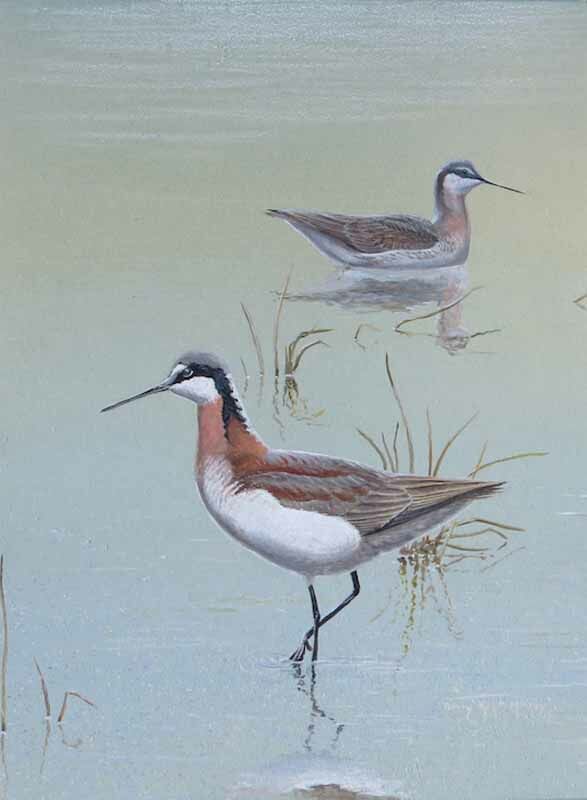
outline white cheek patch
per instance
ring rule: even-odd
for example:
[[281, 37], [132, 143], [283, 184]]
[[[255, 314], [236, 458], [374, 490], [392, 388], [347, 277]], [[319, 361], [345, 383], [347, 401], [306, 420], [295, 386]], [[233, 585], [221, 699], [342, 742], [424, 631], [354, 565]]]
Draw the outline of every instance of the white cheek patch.
[[444, 189], [451, 193], [461, 195], [467, 193], [481, 182], [478, 179], [470, 178], [463, 178], [453, 173], [450, 173], [444, 177], [443, 185]]
[[185, 380], [172, 386], [169, 391], [182, 397], [189, 399], [198, 404], [204, 404], [216, 401], [219, 397], [215, 384], [213, 379], [205, 377], [197, 376], [191, 379]]

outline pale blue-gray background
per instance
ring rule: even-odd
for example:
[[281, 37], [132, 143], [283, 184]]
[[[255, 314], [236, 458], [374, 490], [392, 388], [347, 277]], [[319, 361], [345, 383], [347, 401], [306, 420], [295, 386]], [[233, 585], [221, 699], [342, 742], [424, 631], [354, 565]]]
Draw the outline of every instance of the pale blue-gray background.
[[[296, 772], [312, 718], [316, 728], [305, 759], [342, 759], [340, 783], [353, 765], [366, 776], [364, 790], [419, 799], [574, 798], [587, 794], [585, 583], [587, 488], [585, 473], [586, 314], [571, 301], [587, 289], [585, 214], [586, 59], [587, 7], [584, 3], [190, 2], [5, 2], [0, 7], [1, 120], [0, 127], [3, 423], [0, 431], [2, 532], [11, 637], [5, 794], [13, 798], [227, 798], [249, 779], [256, 798], [276, 795]], [[279, 659], [290, 652], [310, 619], [302, 581], [248, 555], [214, 528], [198, 500], [191, 475], [195, 433], [193, 409], [176, 398], [157, 398], [101, 418], [99, 407], [152, 384], [185, 347], [212, 347], [228, 357], [242, 386], [241, 355], [252, 372], [255, 361], [239, 305], [244, 300], [257, 322], [269, 361], [274, 299], [290, 268], [295, 289], [327, 277], [332, 267], [289, 229], [261, 214], [265, 206], [302, 206], [345, 211], [430, 211], [432, 176], [444, 160], [468, 156], [491, 179], [528, 190], [524, 198], [484, 187], [470, 197], [473, 229], [469, 284], [485, 287], [466, 301], [463, 315], [470, 331], [502, 328], [452, 357], [427, 337], [398, 337], [391, 314], [362, 315], [316, 304], [285, 308], [283, 342], [314, 324], [333, 328], [330, 350], [309, 352], [298, 376], [310, 409], [327, 408], [317, 427], [273, 412], [270, 381], [259, 405], [253, 377], [246, 400], [257, 430], [271, 442], [377, 462], [354, 428], [392, 432], [397, 415], [383, 371], [383, 353], [389, 350], [418, 445], [419, 469], [425, 469], [425, 408], [430, 406], [438, 442], [478, 409], [479, 418], [447, 459], [445, 474], [468, 473], [486, 439], [489, 457], [544, 448], [549, 458], [514, 462], [484, 474], [510, 481], [506, 493], [476, 511], [527, 529], [511, 538], [511, 556], [488, 571], [476, 560], [446, 575], [451, 604], [437, 587], [442, 614], [430, 594], [418, 613], [407, 655], [403, 654], [408, 601], [394, 553], [360, 571], [365, 591], [343, 618], [325, 629], [314, 697], [329, 719], [313, 713], [307, 689]], [[64, 730], [67, 748], [54, 725], [42, 771], [43, 711], [33, 656], [40, 660], [56, 707], [65, 688], [79, 690], [97, 703], [97, 710], [71, 703]], [[348, 591], [347, 578], [317, 585], [324, 609]], [[359, 320], [379, 326], [365, 335], [366, 352], [352, 343]], [[434, 332], [434, 319], [418, 328]]]

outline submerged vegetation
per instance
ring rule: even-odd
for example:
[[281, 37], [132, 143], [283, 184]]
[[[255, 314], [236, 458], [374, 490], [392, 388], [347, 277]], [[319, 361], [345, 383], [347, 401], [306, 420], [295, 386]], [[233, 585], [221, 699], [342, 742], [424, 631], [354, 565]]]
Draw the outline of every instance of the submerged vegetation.
[[401, 619], [401, 637], [402, 653], [406, 656], [410, 649], [414, 633], [429, 608], [445, 620], [448, 629], [455, 638], [460, 638], [460, 632], [448, 584], [448, 575], [453, 571], [476, 565], [481, 573], [486, 571], [526, 548], [512, 540], [513, 535], [523, 532], [524, 528], [480, 517], [473, 517], [447, 525], [435, 536], [426, 536], [400, 550], [398, 568], [402, 592], [399, 597], [391, 589], [386, 602], [370, 621], [375, 621], [385, 615], [395, 599], [394, 620]]

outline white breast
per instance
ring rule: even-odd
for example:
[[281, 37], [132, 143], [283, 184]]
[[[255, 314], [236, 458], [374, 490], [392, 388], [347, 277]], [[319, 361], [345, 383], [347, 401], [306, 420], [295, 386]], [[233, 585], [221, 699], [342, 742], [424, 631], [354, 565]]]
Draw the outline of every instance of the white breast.
[[301, 574], [310, 579], [317, 575], [334, 573], [352, 569], [357, 562], [361, 538], [355, 527], [341, 518], [331, 517], [314, 512], [287, 508], [281, 505], [269, 492], [262, 490], [235, 492], [230, 467], [225, 459], [217, 457], [207, 460], [198, 478], [198, 485], [203, 502], [211, 515], [220, 526], [243, 545], [277, 565]]

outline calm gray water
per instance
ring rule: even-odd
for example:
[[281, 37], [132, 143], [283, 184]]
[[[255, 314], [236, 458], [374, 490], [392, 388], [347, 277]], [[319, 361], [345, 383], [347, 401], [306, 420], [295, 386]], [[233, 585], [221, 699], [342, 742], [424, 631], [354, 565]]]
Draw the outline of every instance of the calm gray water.
[[[584, 341], [587, 313], [572, 301], [587, 290], [585, 246], [587, 6], [583, 3], [480, 2], [93, 2], [5, 0], [0, 7], [3, 406], [0, 436], [6, 593], [9, 619], [8, 718], [2, 790], [10, 798], [151, 798], [155, 800], [302, 797], [516, 800], [587, 795], [587, 640], [585, 632], [586, 473]], [[447, 455], [442, 474], [467, 475], [487, 441], [486, 460], [537, 449], [550, 455], [496, 465], [482, 475], [508, 481], [507, 492], [474, 508], [477, 515], [525, 529], [503, 541], [492, 534], [460, 543], [489, 548], [443, 569], [401, 565], [393, 552], [361, 569], [363, 594], [321, 637], [321, 663], [296, 673], [284, 660], [310, 622], [309, 602], [302, 582], [243, 551], [213, 526], [198, 500], [191, 473], [196, 434], [192, 407], [174, 397], [155, 398], [100, 417], [99, 407], [153, 384], [185, 347], [213, 348], [231, 361], [241, 389], [249, 372], [245, 402], [259, 432], [275, 445], [328, 452], [378, 464], [377, 456], [356, 431], [392, 436], [398, 414], [384, 372], [387, 351], [414, 434], [418, 470], [426, 470], [426, 408], [431, 413], [436, 450], [476, 410], [480, 414]], [[382, 288], [335, 286], [332, 266], [286, 226], [261, 214], [266, 206], [429, 213], [434, 171], [453, 157], [469, 157], [491, 179], [527, 190], [524, 198], [484, 186], [469, 197], [474, 242], [466, 269]], [[276, 295], [291, 270], [290, 292], [306, 299], [284, 304], [279, 348], [313, 326], [334, 329], [302, 360], [295, 387], [274, 399], [271, 375], [260, 394], [255, 358], [239, 303], [253, 315], [270, 368]], [[55, 719], [65, 689], [77, 690], [97, 704], [95, 710], [72, 699], [62, 728], [53, 722], [46, 749], [42, 697], [32, 658], [39, 660], [49, 686]], [[348, 593], [345, 576], [317, 583], [324, 610]], [[477, 286], [461, 305], [403, 327], [412, 337], [393, 331], [400, 320], [442, 308]]]

